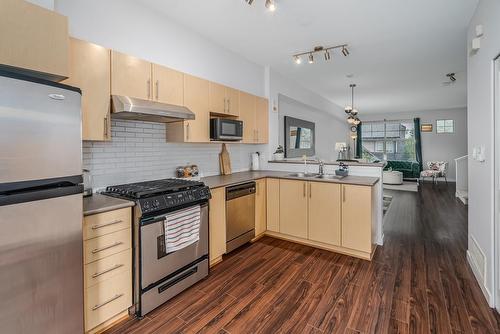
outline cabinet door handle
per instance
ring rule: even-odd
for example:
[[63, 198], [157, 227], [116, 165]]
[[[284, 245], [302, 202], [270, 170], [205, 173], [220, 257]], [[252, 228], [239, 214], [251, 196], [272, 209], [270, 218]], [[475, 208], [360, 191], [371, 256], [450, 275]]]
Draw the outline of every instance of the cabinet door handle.
[[228, 104], [227, 111], [229, 113], [230, 113], [231, 107], [230, 100], [228, 97], [227, 102], [227, 106]]
[[151, 97], [151, 81], [149, 78], [147, 81], [147, 98], [150, 99]]
[[92, 306], [92, 311], [94, 311], [110, 303], [115, 300], [120, 298], [121, 297], [125, 295], [122, 293], [120, 294], [118, 294], [106, 301], [100, 304], [96, 304], [93, 308]]
[[105, 246], [101, 248], [97, 248], [92, 250], [92, 254], [95, 254], [100, 252], [106, 250], [119, 246], [123, 244], [123, 242], [117, 242], [111, 245]]
[[155, 84], [156, 86], [156, 100], [160, 99], [159, 98], [159, 80], [156, 80]]
[[124, 266], [124, 264], [119, 264], [104, 270], [100, 272], [97, 272], [92, 275], [92, 278], [96, 278], [102, 275], [110, 272], [120, 268]]
[[96, 225], [91, 226], [92, 230], [96, 230], [101, 228], [117, 224], [124, 222], [121, 220], [116, 220], [108, 223]]
[[313, 197], [312, 196], [312, 185], [313, 184], [309, 183], [309, 198]]
[[187, 123], [186, 128], [186, 133], [187, 139], [189, 142], [190, 136], [190, 125], [191, 124]]
[[104, 118], [104, 137], [108, 137], [108, 117], [107, 114]]
[[307, 183], [303, 182], [303, 197], [306, 197], [306, 184]]
[[259, 139], [259, 131], [257, 128], [256, 132], [257, 136], [256, 134], [256, 140], [258, 143]]
[[346, 201], [346, 197], [345, 186], [342, 186], [342, 199], [344, 203]]

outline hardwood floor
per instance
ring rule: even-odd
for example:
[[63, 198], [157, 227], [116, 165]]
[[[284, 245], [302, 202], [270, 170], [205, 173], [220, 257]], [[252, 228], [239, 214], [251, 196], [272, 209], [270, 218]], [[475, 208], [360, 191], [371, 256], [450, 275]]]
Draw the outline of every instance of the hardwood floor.
[[315, 333], [500, 333], [500, 317], [489, 308], [466, 262], [467, 232], [467, 209], [454, 199], [454, 184], [434, 186], [426, 183], [419, 193], [386, 191], [394, 197], [385, 222], [385, 245], [378, 248], [372, 263], [367, 261], [266, 237], [228, 256], [213, 269], [209, 277], [140, 320], [129, 320], [109, 330], [110, 333]]

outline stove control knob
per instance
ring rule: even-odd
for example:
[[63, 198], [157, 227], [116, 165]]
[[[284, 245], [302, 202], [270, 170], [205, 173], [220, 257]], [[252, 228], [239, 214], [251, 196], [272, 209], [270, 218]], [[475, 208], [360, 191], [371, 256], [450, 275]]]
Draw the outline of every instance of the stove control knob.
[[150, 206], [150, 203], [148, 202], [144, 202], [143, 205], [143, 209], [145, 210], [149, 210]]
[[153, 205], [154, 208], [158, 208], [160, 205], [160, 204], [159, 200], [155, 200], [152, 205]]

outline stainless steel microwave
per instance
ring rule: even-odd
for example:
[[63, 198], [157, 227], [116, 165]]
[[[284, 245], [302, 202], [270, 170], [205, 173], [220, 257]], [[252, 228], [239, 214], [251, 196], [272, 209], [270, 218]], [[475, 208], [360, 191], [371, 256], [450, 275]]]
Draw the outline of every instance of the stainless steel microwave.
[[213, 141], [238, 141], [242, 140], [243, 134], [243, 122], [238, 120], [229, 119], [223, 118], [211, 118], [210, 121], [210, 139]]

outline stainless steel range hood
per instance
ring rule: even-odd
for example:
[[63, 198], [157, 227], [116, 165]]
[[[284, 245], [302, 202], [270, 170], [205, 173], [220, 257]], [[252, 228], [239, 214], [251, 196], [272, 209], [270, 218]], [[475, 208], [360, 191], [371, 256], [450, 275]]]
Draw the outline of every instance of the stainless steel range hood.
[[153, 101], [145, 100], [124, 96], [112, 95], [112, 118], [144, 121], [166, 123], [175, 122], [185, 120], [195, 120], [195, 114], [186, 107], [162, 103]]

